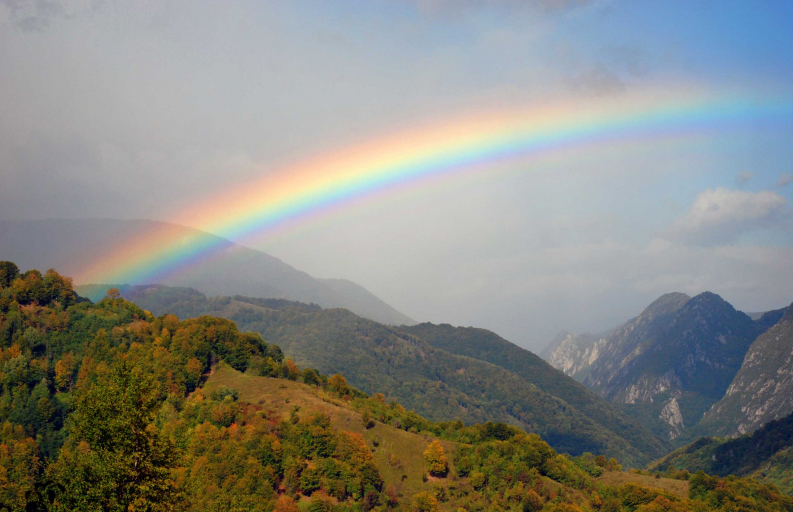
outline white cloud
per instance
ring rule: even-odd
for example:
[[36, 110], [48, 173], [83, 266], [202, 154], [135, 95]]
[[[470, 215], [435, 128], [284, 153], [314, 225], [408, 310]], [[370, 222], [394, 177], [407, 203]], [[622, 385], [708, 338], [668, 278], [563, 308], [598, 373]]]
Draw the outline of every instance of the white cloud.
[[772, 191], [753, 192], [732, 190], [720, 187], [715, 189], [709, 189], [699, 194], [688, 212], [678, 219], [668, 232], [667, 237], [673, 240], [695, 245], [715, 245], [728, 243], [736, 240], [744, 233], [759, 229], [777, 227], [786, 214], [787, 199]]

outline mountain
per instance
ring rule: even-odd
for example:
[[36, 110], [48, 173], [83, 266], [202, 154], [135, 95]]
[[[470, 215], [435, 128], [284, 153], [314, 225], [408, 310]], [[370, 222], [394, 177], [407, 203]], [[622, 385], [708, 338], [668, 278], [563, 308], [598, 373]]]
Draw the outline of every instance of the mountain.
[[567, 337], [572, 335], [571, 333], [565, 330], [561, 330], [538, 354], [539, 356], [546, 360], [549, 358], [558, 347]]
[[[466, 425], [461, 421], [433, 422], [378, 394], [371, 396], [349, 385], [343, 374], [326, 375], [285, 358], [282, 349], [254, 333], [242, 332], [233, 321], [207, 316], [182, 321], [171, 315], [155, 316], [123, 298], [106, 298], [97, 303], [77, 302], [69, 280], [54, 271], [19, 273], [15, 265], [0, 262], [0, 440], [0, 508], [11, 511], [162, 510], [193, 512], [206, 510], [263, 511], [389, 511], [515, 510], [580, 512], [593, 510], [680, 511], [757, 510], [783, 512], [793, 509], [793, 500], [771, 487], [751, 480], [670, 473], [671, 478], [623, 471], [618, 461], [589, 453], [576, 458], [560, 455], [541, 438], [500, 422]], [[275, 299], [259, 299], [236, 311], [245, 314], [319, 314], [319, 307]], [[198, 291], [157, 287], [135, 290], [155, 305], [158, 288], [187, 306]], [[234, 305], [235, 298], [203, 299], [216, 308]]]
[[716, 294], [705, 292], [692, 298], [682, 293], [671, 293], [658, 298], [638, 316], [624, 324], [605, 337], [570, 337], [559, 345], [550, 358], [551, 364], [577, 378], [609, 401], [624, 404], [624, 410], [669, 439], [679, 439], [685, 431], [700, 421], [704, 412], [722, 397], [739, 368], [749, 347], [777, 313], [771, 312], [755, 321], [729, 304]]
[[752, 433], [735, 438], [718, 438], [704, 437], [689, 445], [673, 452], [650, 466], [651, 471], [667, 471], [671, 468], [679, 470], [685, 469], [692, 473], [702, 470], [710, 474], [725, 476], [730, 475], [749, 476], [760, 481], [776, 484], [784, 493], [793, 494], [793, 415], [788, 415], [780, 419], [771, 421]]
[[[343, 373], [353, 385], [367, 393], [381, 392], [434, 421], [462, 420], [466, 422], [501, 421], [541, 435], [557, 450], [574, 454], [588, 452], [609, 454], [632, 466], [643, 465], [666, 452], [666, 445], [621, 415], [612, 420], [614, 431], [590, 417], [591, 409], [596, 409], [598, 398], [533, 355], [514, 346], [523, 361], [528, 361], [547, 376], [546, 391], [536, 384], [544, 380], [540, 374], [526, 378], [501, 366], [434, 347], [419, 336], [360, 317], [346, 310], [332, 309], [323, 310], [315, 306], [283, 301], [276, 304], [241, 296], [207, 298], [195, 290], [173, 289], [163, 286], [131, 287], [123, 292], [125, 297], [135, 299], [141, 306], [157, 315], [169, 312], [181, 317], [212, 315], [234, 320], [242, 329], [258, 332], [269, 342], [278, 344], [298, 365], [316, 368], [326, 374]], [[589, 408], [590, 412], [580, 410], [555, 392]], [[509, 343], [498, 338], [503, 346]]]
[[[240, 294], [258, 297], [280, 298], [318, 304], [324, 307], [342, 307], [382, 323], [398, 325], [416, 323], [410, 319], [363, 288], [349, 281], [332, 279], [316, 279], [263, 252], [244, 247], [202, 231], [167, 223], [144, 220], [80, 219], [0, 221], [0, 258], [14, 261], [22, 268], [58, 268], [68, 275], [74, 275], [100, 254], [125, 246], [128, 241], [152, 232], [164, 232], [167, 239], [176, 240], [191, 238], [207, 239], [206, 244], [222, 248], [222, 256], [199, 262], [180, 272], [162, 279], [161, 283], [175, 286], [192, 287], [208, 295], [229, 295]], [[101, 284], [93, 287], [78, 287], [78, 294], [97, 300], [102, 297], [109, 284]]]
[[437, 325], [429, 323], [422, 323], [417, 325], [398, 327], [401, 331], [409, 333], [420, 338], [436, 348], [458, 355], [473, 358], [497, 365], [516, 374], [545, 392], [563, 400], [609, 431], [618, 432], [634, 446], [646, 453], [659, 453], [668, 450], [668, 446], [664, 442], [624, 413], [615, 405], [605, 401], [581, 384], [568, 377], [531, 352], [516, 345], [485, 329], [469, 327], [454, 327], [448, 324]]
[[605, 336], [598, 336], [586, 333], [577, 336], [568, 333], [553, 351], [545, 358], [551, 365], [580, 382], [586, 378], [593, 363], [599, 358], [599, 351], [606, 341]]
[[783, 417], [793, 413], [793, 304], [781, 312], [782, 316], [777, 312], [766, 313], [773, 318], [778, 318], [778, 322], [756, 339], [749, 349], [738, 372], [724, 395], [705, 415], [699, 426], [702, 431], [718, 435], [735, 435], [753, 431], [769, 421]]

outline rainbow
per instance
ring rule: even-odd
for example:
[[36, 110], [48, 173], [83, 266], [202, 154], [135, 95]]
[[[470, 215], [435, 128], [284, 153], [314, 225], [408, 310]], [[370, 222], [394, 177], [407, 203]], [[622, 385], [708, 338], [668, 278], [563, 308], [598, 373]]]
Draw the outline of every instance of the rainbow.
[[[736, 92], [716, 92], [689, 87], [668, 87], [609, 98], [547, 103], [543, 106], [481, 113], [389, 136], [296, 163], [199, 201], [170, 219], [173, 223], [197, 228], [235, 242], [243, 243], [324, 215], [376, 194], [417, 186], [427, 180], [458, 176], [465, 172], [487, 173], [510, 165], [583, 154], [596, 148], [619, 151], [629, 147], [671, 137], [683, 138], [748, 126], [756, 122], [789, 122], [793, 116], [793, 100], [771, 94], [755, 95]], [[138, 236], [91, 263], [74, 276], [77, 283], [153, 283], [214, 255], [228, 247], [227, 241], [216, 237], [196, 236], [174, 239], [172, 229], [167, 226]]]

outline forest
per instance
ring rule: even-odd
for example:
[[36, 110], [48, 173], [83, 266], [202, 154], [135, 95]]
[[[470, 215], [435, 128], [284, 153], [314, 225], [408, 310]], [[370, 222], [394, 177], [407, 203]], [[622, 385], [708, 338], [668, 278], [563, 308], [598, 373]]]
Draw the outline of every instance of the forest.
[[748, 478], [669, 470], [665, 474], [623, 470], [617, 459], [589, 453], [573, 456], [557, 452], [538, 435], [504, 423], [431, 422], [381, 393], [367, 394], [350, 385], [342, 374], [325, 375], [307, 366], [301, 367], [257, 333], [241, 332], [233, 321], [209, 316], [185, 320], [166, 314], [156, 316], [121, 297], [116, 288], [95, 304], [77, 297], [70, 279], [53, 270], [21, 272], [11, 261], [0, 265], [0, 510], [61, 511], [371, 511], [509, 510], [518, 511], [793, 511], [793, 499], [773, 486]]

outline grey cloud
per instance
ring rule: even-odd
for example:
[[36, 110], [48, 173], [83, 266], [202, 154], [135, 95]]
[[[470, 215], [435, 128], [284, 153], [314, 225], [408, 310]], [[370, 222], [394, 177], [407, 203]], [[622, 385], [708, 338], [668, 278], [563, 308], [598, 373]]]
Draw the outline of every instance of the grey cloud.
[[782, 188], [792, 183], [793, 183], [793, 174], [787, 173], [783, 173], [779, 178], [776, 184], [777, 189], [778, 188]]
[[605, 57], [611, 66], [619, 69], [623, 69], [629, 75], [635, 77], [643, 77], [647, 75], [649, 71], [649, 67], [645, 53], [639, 47], [624, 45], [608, 48], [604, 51]]
[[600, 61], [586, 71], [571, 78], [570, 83], [572, 88], [577, 91], [598, 95], [608, 95], [623, 92], [626, 86], [617, 73]]
[[667, 239], [692, 245], [720, 245], [735, 242], [741, 235], [755, 230], [780, 227], [787, 214], [787, 199], [772, 191], [749, 192], [718, 188], [706, 190], [699, 195], [690, 208], [668, 231], [666, 235]]
[[12, 22], [18, 27], [25, 31], [39, 30], [47, 27], [52, 19], [58, 16], [62, 16], [65, 12], [64, 6], [60, 1], [54, 0], [0, 0], [0, 6], [5, 7], [8, 11]]
[[748, 171], [742, 171], [737, 174], [736, 178], [736, 182], [740, 187], [749, 181], [754, 177], [754, 173], [752, 173]]

